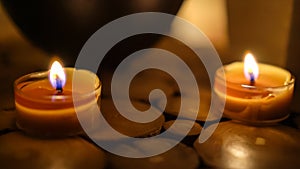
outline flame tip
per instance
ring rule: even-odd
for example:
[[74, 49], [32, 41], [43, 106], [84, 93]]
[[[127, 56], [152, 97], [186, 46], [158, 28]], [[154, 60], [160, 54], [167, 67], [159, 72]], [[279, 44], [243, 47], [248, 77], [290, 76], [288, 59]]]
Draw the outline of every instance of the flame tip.
[[49, 78], [50, 82], [53, 87], [53, 88], [57, 89], [61, 89], [65, 84], [66, 80], [66, 76], [64, 70], [62, 66], [59, 62], [60, 61], [55, 60], [52, 64], [50, 69]]
[[258, 65], [252, 53], [248, 52], [245, 57], [244, 60], [244, 74], [247, 80], [251, 81], [249, 82], [253, 82], [258, 78], [259, 72], [259, 70]]

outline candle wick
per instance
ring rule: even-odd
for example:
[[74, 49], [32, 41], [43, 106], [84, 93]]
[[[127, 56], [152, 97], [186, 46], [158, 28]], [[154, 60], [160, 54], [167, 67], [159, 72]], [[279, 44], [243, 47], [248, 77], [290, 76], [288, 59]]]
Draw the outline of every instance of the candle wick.
[[249, 73], [250, 79], [250, 85], [253, 86], [254, 86], [255, 82], [255, 78], [253, 72], [251, 72]]
[[56, 90], [58, 93], [62, 93], [63, 91], [62, 84], [62, 80], [58, 78], [56, 78], [55, 82], [56, 80]]

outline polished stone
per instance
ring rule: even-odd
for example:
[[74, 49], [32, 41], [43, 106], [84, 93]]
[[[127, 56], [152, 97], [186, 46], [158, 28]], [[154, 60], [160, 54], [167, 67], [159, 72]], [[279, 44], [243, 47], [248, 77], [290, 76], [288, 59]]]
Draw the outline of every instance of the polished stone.
[[[199, 167], [200, 162], [195, 151], [191, 148], [181, 143], [164, 153], [155, 156], [144, 158], [131, 158], [116, 156], [118, 155], [108, 154], [108, 160], [109, 164], [112, 169], [136, 169], [140, 168], [147, 169], [158, 169], [156, 168], [163, 169], [195, 169]], [[131, 147], [127, 147], [128, 152], [135, 151], [140, 151], [142, 152], [146, 150], [153, 149], [151, 146], [151, 142], [140, 144], [136, 143]], [[168, 141], [165, 140], [164, 143]], [[120, 144], [120, 149], [122, 146]], [[160, 145], [163, 146], [163, 144]], [[155, 147], [158, 148], [160, 147]]]
[[200, 144], [197, 139], [194, 144], [194, 145], [199, 155], [207, 165], [219, 168], [244, 168], [248, 169], [265, 168], [300, 168], [300, 163], [299, 159], [300, 153], [300, 148], [299, 144], [300, 140], [300, 132], [297, 130], [286, 126], [278, 125], [261, 127], [249, 126], [232, 122], [222, 122], [218, 127], [210, 138], [205, 142]]
[[13, 132], [0, 136], [0, 160], [1, 168], [10, 169], [20, 169], [18, 168], [27, 169], [55, 169], [53, 168], [62, 169], [81, 169], [85, 168], [94, 169], [102, 169], [105, 165], [105, 161], [104, 152], [83, 139], [78, 137], [58, 139], [42, 139], [34, 137], [31, 137], [19, 132]]

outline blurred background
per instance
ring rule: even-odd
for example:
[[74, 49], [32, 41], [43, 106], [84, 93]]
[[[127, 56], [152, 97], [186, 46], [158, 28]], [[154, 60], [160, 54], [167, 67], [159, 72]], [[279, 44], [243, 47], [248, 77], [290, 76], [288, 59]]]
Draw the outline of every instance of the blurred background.
[[[124, 13], [119, 12], [122, 6], [135, 12], [139, 12], [144, 10], [157, 11], [161, 10], [170, 13], [174, 13], [195, 25], [208, 36], [216, 48], [223, 63], [226, 64], [235, 61], [239, 61], [243, 59], [245, 51], [250, 50], [255, 56], [258, 61], [287, 68], [297, 75], [300, 75], [298, 56], [300, 52], [298, 47], [299, 41], [300, 5], [298, 1], [294, 0], [226, 0], [194, 0], [174, 1], [173, 6], [163, 4], [160, 6], [167, 6], [166, 10], [154, 7], [158, 1], [149, 2], [144, 0], [133, 0], [126, 4], [119, 4], [110, 9], [103, 8], [104, 12], [108, 12], [114, 17], [108, 18], [102, 22], [103, 24], [124, 14], [132, 13], [125, 10]], [[62, 58], [66, 66], [73, 65], [79, 51], [81, 45], [76, 44], [76, 51], [66, 44], [65, 39], [58, 36], [56, 38], [61, 38], [63, 42], [57, 42], [51, 38], [51, 45], [43, 43], [45, 39], [40, 40], [37, 38], [46, 36], [53, 37], [53, 34], [45, 35], [48, 30], [57, 30], [60, 25], [50, 24], [35, 30], [28, 32], [30, 26], [37, 26], [36, 22], [28, 25], [16, 17], [12, 17], [17, 22], [13, 22], [11, 14], [20, 15], [14, 7], [9, 5], [9, 1], [3, 0], [0, 7], [0, 81], [7, 85], [1, 85], [0, 91], [1, 95], [1, 107], [10, 107], [13, 99], [11, 96], [12, 92], [13, 81], [21, 75], [35, 71], [48, 69], [50, 60], [53, 55], [57, 55]], [[71, 5], [67, 8], [75, 20], [79, 20], [87, 23], [91, 20], [86, 20], [79, 18], [96, 14], [89, 11], [96, 7], [92, 5], [93, 1], [72, 0], [68, 1]], [[40, 14], [34, 13], [35, 5], [23, 2], [16, 7], [23, 7], [24, 14], [33, 11], [27, 18], [39, 18]], [[163, 45], [165, 41], [160, 37], [152, 37], [154, 40], [139, 48], [150, 46], [155, 43], [156, 46]], [[174, 25], [170, 29], [170, 33], [177, 33], [184, 32], [185, 28]], [[61, 8], [51, 8], [46, 12], [56, 14]], [[186, 32], [186, 38], [193, 38], [192, 34]], [[70, 37], [76, 38], [77, 34], [73, 33]], [[46, 9], [52, 5], [48, 4], [43, 6]], [[65, 48], [60, 47], [60, 44], [64, 42]], [[33, 38], [32, 34], [39, 35]], [[82, 38], [81, 43], [87, 39]], [[85, 30], [79, 26], [79, 30]], [[188, 56], [182, 56], [189, 60]], [[9, 8], [5, 9], [4, 4]], [[88, 37], [89, 33], [84, 36]], [[26, 18], [26, 14], [22, 19]], [[25, 7], [21, 5], [28, 5]]]

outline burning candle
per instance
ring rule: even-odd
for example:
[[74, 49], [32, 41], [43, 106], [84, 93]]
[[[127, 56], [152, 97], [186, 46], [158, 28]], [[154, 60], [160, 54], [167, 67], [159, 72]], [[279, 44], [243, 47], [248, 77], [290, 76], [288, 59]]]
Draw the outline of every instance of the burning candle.
[[[245, 57], [244, 63], [242, 62], [235, 62], [225, 66], [216, 71], [214, 88], [214, 92], [219, 99], [225, 100], [224, 116], [236, 120], [254, 124], [273, 123], [280, 121], [288, 117], [289, 111], [289, 105], [292, 98], [295, 80], [289, 71], [283, 69], [278, 67], [266, 64], [257, 64], [252, 54], [248, 53]], [[226, 84], [226, 87], [221, 85]]]
[[[22, 130], [30, 134], [45, 136], [65, 136], [74, 135], [82, 132], [82, 129], [77, 117], [76, 113], [86, 113], [92, 108], [100, 95], [101, 83], [95, 74], [86, 70], [79, 70], [72, 68], [63, 68], [57, 61], [52, 64], [50, 71], [32, 73], [21, 77], [16, 80], [14, 84], [15, 99], [15, 103], [17, 111], [17, 126]], [[74, 101], [77, 103], [75, 108]]]

